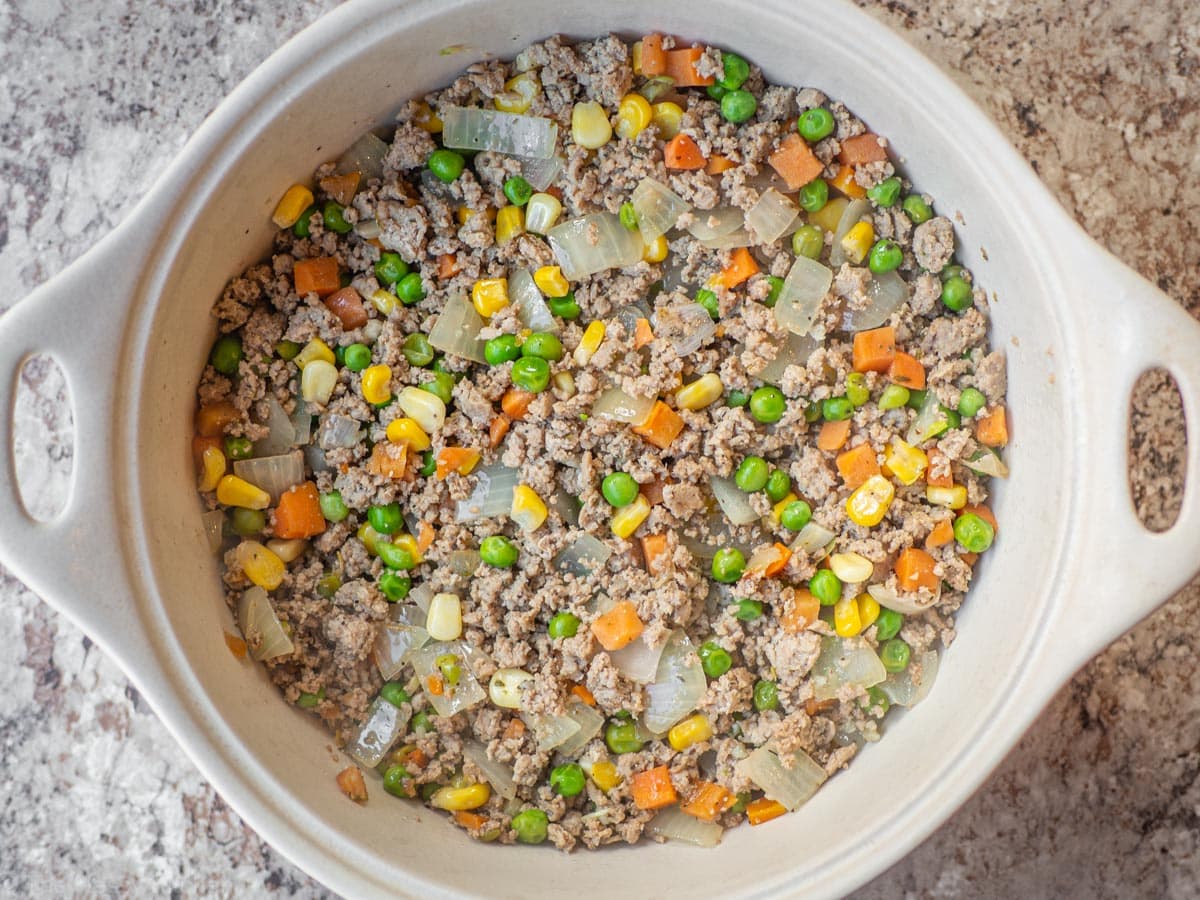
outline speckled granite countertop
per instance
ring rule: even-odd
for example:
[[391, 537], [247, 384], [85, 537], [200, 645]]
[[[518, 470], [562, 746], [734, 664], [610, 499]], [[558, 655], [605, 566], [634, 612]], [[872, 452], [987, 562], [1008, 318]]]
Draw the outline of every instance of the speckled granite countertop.
[[[1075, 676], [989, 783], [925, 844], [860, 892], [859, 897], [1196, 896], [1200, 891], [1200, 654], [1200, 582], [1195, 582]], [[1200, 6], [1190, 0], [955, 3], [947, 0], [912, 5], [892, 0], [862, 4], [938, 62], [997, 121], [1085, 229], [1195, 313], [1200, 313]], [[204, 782], [113, 664], [13, 578], [0, 576], [0, 685], [0, 895], [329, 895], [258, 839]], [[282, 41], [335, 5], [335, 0], [145, 0], [9, 0], [0, 7], [0, 304], [8, 306], [64, 267], [120, 221], [214, 105]], [[1135, 494], [1150, 521], [1167, 522], [1180, 497], [1179, 442], [1155, 432], [1179, 407], [1153, 378], [1137, 400]], [[30, 395], [17, 412], [34, 434], [21, 455], [39, 504], [64, 495], [64, 407], [55, 378], [35, 370], [27, 374]]]

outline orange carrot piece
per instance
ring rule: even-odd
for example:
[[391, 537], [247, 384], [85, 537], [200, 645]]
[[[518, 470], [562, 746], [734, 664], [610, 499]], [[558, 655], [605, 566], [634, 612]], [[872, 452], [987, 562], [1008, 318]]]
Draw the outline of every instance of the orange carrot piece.
[[503, 732], [505, 739], [511, 740], [523, 737], [526, 732], [526, 727], [524, 723], [521, 719], [514, 717], [507, 724]]
[[842, 141], [839, 155], [839, 159], [842, 163], [855, 166], [867, 163], [887, 161], [887, 153], [878, 136], [868, 132]]
[[574, 684], [570, 690], [570, 693], [589, 706], [596, 706], [597, 701], [591, 691], [585, 685], [579, 684]]
[[640, 541], [647, 572], [651, 574], [660, 574], [665, 571], [669, 563], [669, 558], [667, 550], [667, 539], [665, 534], [641, 536]]
[[310, 293], [315, 293], [322, 298], [334, 293], [341, 287], [337, 261], [334, 257], [319, 257], [297, 261], [293, 266], [293, 276], [296, 292], [302, 297]]
[[501, 400], [501, 406], [504, 413], [512, 420], [521, 420], [525, 415], [535, 395], [527, 391], [513, 387], [506, 391]]
[[974, 552], [967, 552], [960, 555], [960, 558], [969, 566], [973, 566], [979, 557], [979, 554]]
[[981, 444], [991, 447], [1004, 447], [1008, 441], [1008, 431], [1005, 407], [997, 405], [976, 423], [976, 437]]
[[663, 37], [659, 34], [651, 34], [643, 37], [641, 43], [641, 70], [643, 75], [652, 77], [662, 75], [666, 72], [667, 61], [663, 45]]
[[795, 133], [789, 133], [780, 143], [779, 147], [768, 157], [768, 163], [784, 181], [790, 191], [796, 191], [820, 176], [824, 168], [823, 164], [817, 158], [805, 140]]
[[747, 818], [751, 826], [755, 826], [780, 816], [787, 812], [786, 808], [779, 802], [763, 797], [748, 804], [746, 808]]
[[818, 701], [812, 697], [805, 701], [804, 707], [806, 714], [811, 717], [834, 707], [838, 701], [832, 698], [824, 700]]
[[411, 762], [415, 767], [422, 768], [426, 766], [428, 762], [428, 758], [425, 752], [420, 748], [413, 746], [414, 747], [403, 748], [395, 753], [395, 761], [400, 764], [407, 764]]
[[775, 542], [773, 549], [776, 552], [774, 558], [769, 562], [764, 570], [765, 577], [773, 577], [781, 573], [786, 567], [792, 555], [790, 548], [779, 542]]
[[417, 540], [417, 546], [418, 550], [422, 555], [431, 546], [435, 538], [436, 533], [434, 527], [427, 522], [423, 521], [419, 523]]
[[852, 423], [848, 420], [828, 421], [823, 423], [818, 433], [817, 442], [818, 449], [826, 451], [834, 451], [839, 449], [845, 444], [849, 437]]
[[654, 339], [654, 335], [649, 322], [646, 318], [639, 317], [636, 321], [634, 340], [634, 348], [639, 349], [651, 343]]
[[227, 631], [224, 634], [226, 646], [235, 657], [240, 660], [245, 659], [248, 651], [247, 645], [244, 639]]
[[851, 199], [861, 199], [866, 197], [866, 189], [859, 185], [855, 179], [855, 171], [853, 166], [843, 165], [839, 169], [834, 178], [830, 180], [829, 185]]
[[466, 810], [458, 810], [454, 812], [454, 819], [457, 824], [466, 829], [471, 830], [478, 830], [484, 827], [488, 820], [484, 815]]
[[592, 622], [591, 627], [593, 634], [606, 651], [613, 651], [621, 649], [639, 637], [645, 627], [637, 613], [636, 606], [629, 600], [619, 602]]
[[884, 372], [889, 369], [896, 355], [895, 344], [895, 329], [890, 326], [882, 327], [856, 333], [854, 337], [852, 354], [854, 371], [859, 372], [873, 371]]
[[196, 434], [202, 437], [221, 437], [227, 428], [240, 419], [240, 414], [236, 406], [230, 401], [221, 401], [216, 403], [201, 406], [197, 412], [195, 419], [195, 428]]
[[633, 801], [639, 809], [648, 810], [658, 809], [675, 803], [679, 797], [671, 782], [669, 769], [666, 764], [631, 775], [630, 790]]
[[932, 556], [925, 551], [917, 548], [907, 548], [899, 554], [895, 567], [899, 588], [904, 591], [911, 592], [923, 588], [933, 591], [937, 590], [940, 581], [934, 570], [936, 563]]
[[503, 440], [510, 428], [511, 422], [507, 415], [502, 414], [493, 418], [489, 427], [489, 447], [493, 449], [497, 447]]
[[[926, 470], [926, 485], [937, 487], [952, 487], [954, 483], [952, 473], [949, 462], [940, 450], [933, 448], [928, 452], [929, 464]], [[935, 470], [937, 470], [941, 474], [935, 474]]]
[[875, 451], [869, 443], [864, 443], [843, 452], [836, 459], [836, 465], [846, 487], [852, 490], [856, 489], [866, 482], [872, 476], [880, 474], [880, 469]]
[[667, 169], [688, 170], [703, 169], [706, 165], [706, 161], [696, 142], [688, 135], [681, 133], [669, 140], [664, 147], [664, 164]]
[[960, 516], [965, 514], [972, 513], [987, 521], [992, 527], [995, 532], [998, 532], [998, 522], [993, 512], [985, 505], [965, 505], [958, 513]]
[[429, 675], [426, 680], [426, 687], [430, 694], [441, 696], [444, 694], [444, 682], [441, 676], [437, 675]]
[[470, 474], [479, 460], [481, 455], [479, 451], [472, 448], [454, 447], [444, 447], [436, 456], [436, 476], [438, 480], [443, 480], [452, 472], [457, 472], [464, 475]]
[[820, 601], [807, 589], [797, 588], [784, 613], [780, 618], [780, 624], [785, 632], [794, 633], [802, 632], [818, 619], [820, 610]]
[[456, 254], [451, 253], [439, 255], [437, 259], [438, 265], [438, 276], [442, 279], [447, 279], [451, 278], [458, 273], [459, 267]]
[[192, 441], [192, 452], [194, 463], [198, 466], [202, 465], [204, 452], [208, 449], [217, 449], [222, 450], [222, 442], [220, 438], [215, 436], [210, 436], [196, 435]]
[[926, 385], [926, 374], [924, 366], [914, 357], [907, 353], [897, 350], [888, 371], [888, 377], [892, 382], [912, 390], [923, 390]]
[[741, 284], [760, 271], [760, 267], [748, 249], [743, 246], [732, 250], [729, 265], [722, 269], [718, 277], [721, 284], [727, 288], [733, 288]]
[[349, 766], [336, 776], [337, 784], [345, 796], [357, 803], [365, 803], [368, 798], [367, 790], [361, 770], [356, 766]]
[[[695, 65], [704, 54], [704, 49], [699, 47], [692, 47], [665, 51], [665, 70], [663, 74], [674, 79], [675, 87], [692, 87], [713, 85], [715, 79], [713, 75], [703, 76], [697, 72]], [[645, 44], [643, 44], [643, 72], [645, 72]]]
[[663, 494], [664, 482], [659, 480], [654, 480], [641, 485], [641, 493], [652, 506], [657, 505], [663, 502]]
[[713, 154], [709, 159], [705, 169], [706, 174], [717, 175], [737, 166], [737, 163], [720, 154]]
[[358, 189], [362, 173], [355, 171], [343, 174], [329, 176], [321, 179], [319, 183], [321, 190], [330, 196], [343, 206], [349, 205]]
[[927, 537], [925, 541], [925, 549], [930, 550], [946, 545], [954, 540], [953, 526], [949, 520], [942, 520], [936, 524]]
[[727, 787], [711, 782], [701, 782], [687, 803], [680, 805], [680, 811], [706, 821], [712, 822], [721, 814], [733, 806], [736, 801], [736, 797]]
[[289, 489], [281, 495], [274, 514], [274, 533], [277, 538], [288, 540], [295, 539], [306, 539], [325, 532], [326, 521], [321, 511], [319, 493], [314, 482], [305, 482]]
[[647, 420], [640, 425], [634, 426], [631, 430], [643, 437], [650, 443], [662, 449], [666, 449], [674, 440], [683, 429], [684, 423], [681, 416], [659, 399], [655, 404]]
[[360, 293], [350, 285], [335, 292], [324, 300], [325, 305], [340, 321], [343, 329], [348, 331], [358, 329], [367, 322], [368, 317]]

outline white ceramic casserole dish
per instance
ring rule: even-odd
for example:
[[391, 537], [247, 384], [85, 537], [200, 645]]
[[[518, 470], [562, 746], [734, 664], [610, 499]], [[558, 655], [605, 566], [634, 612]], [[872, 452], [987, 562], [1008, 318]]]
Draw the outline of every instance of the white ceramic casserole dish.
[[[1189, 421], [1200, 416], [1200, 328], [1171, 301], [1093, 243], [1060, 208], [998, 131], [932, 64], [850, 4], [768, 0], [731, 4], [480, 0], [355, 0], [318, 22], [275, 54], [222, 104], [126, 222], [95, 249], [0, 320], [0, 389], [3, 393], [0, 561], [79, 625], [119, 662], [204, 774], [249, 823], [290, 859], [343, 895], [632, 896], [842, 895], [895, 861], [936, 828], [981, 783], [1074, 669], [1185, 583], [1200, 547], [1200, 504], [1191, 470], [1178, 524], [1164, 535], [1149, 534], [1137, 523], [1126, 486], [1126, 421], [1112, 413], [1143, 370], [1161, 364], [1177, 377]], [[360, 808], [342, 797], [332, 778], [341, 766], [327, 733], [310, 717], [284, 704], [257, 664], [237, 661], [226, 649], [222, 632], [234, 626], [219, 591], [218, 561], [205, 548], [189, 452], [195, 383], [215, 330], [208, 310], [228, 278], [263, 256], [271, 244], [270, 212], [283, 190], [387, 118], [401, 100], [443, 84], [483, 53], [506, 56], [555, 31], [586, 37], [612, 30], [631, 36], [655, 30], [725, 45], [750, 57], [775, 82], [816, 86], [845, 102], [891, 143], [914, 180], [960, 220], [960, 257], [990, 291], [994, 343], [1009, 351], [1012, 478], [995, 492], [1001, 537], [981, 568], [933, 693], [921, 706], [890, 721], [885, 741], [870, 747], [798, 812], [762, 828], [736, 828], [711, 852], [668, 844], [573, 854], [476, 844], [420, 807], [384, 800]], [[11, 458], [11, 407], [20, 366], [33, 353], [48, 353], [61, 364], [73, 396], [76, 448], [71, 498], [55, 521], [36, 523], [22, 509]], [[60, 325], [86, 321], [87, 341]]]

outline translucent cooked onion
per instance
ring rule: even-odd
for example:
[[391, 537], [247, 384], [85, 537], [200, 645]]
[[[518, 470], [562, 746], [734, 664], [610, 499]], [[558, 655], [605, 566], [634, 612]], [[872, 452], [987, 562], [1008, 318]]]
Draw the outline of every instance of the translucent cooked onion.
[[640, 261], [643, 253], [642, 239], [639, 234], [624, 227], [615, 215], [604, 211], [569, 220], [550, 229], [547, 236], [563, 274], [571, 282], [610, 268], [632, 266]]
[[290, 419], [294, 432], [292, 447], [304, 447], [311, 440], [313, 417], [306, 402], [299, 401]]
[[355, 224], [354, 229], [357, 235], [365, 240], [373, 240], [379, 238], [382, 233], [382, 228], [377, 220], [370, 219], [368, 220], [361, 220]]
[[[294, 651], [294, 645], [282, 627], [266, 591], [262, 587], [254, 586], [243, 592], [239, 600], [238, 611], [238, 624], [243, 636], [250, 645], [250, 653], [255, 660], [261, 661], [287, 655]], [[261, 639], [255, 645], [250, 641], [255, 634]]]
[[310, 444], [303, 448], [303, 454], [306, 465], [314, 472], [328, 471], [329, 467], [325, 457], [324, 451], [319, 447], [313, 444]]
[[813, 685], [815, 699], [819, 701], [836, 698], [841, 688], [848, 684], [866, 688], [882, 682], [888, 675], [877, 654], [867, 645], [850, 641], [834, 636], [822, 638], [822, 650], [810, 674]]
[[805, 366], [809, 357], [820, 344], [815, 338], [807, 335], [801, 336], [789, 330], [775, 357], [758, 375], [763, 381], [773, 384], [778, 384], [783, 378], [786, 368], [791, 365]]
[[660, 736], [695, 709], [707, 689], [707, 682], [698, 657], [687, 635], [681, 630], [676, 630], [669, 636], [660, 659], [654, 682], [645, 687], [646, 704], [639, 721], [651, 733]]
[[606, 544], [590, 534], [582, 532], [571, 544], [555, 556], [554, 563], [559, 570], [580, 576], [586, 576], [596, 569], [602, 568], [613, 552]]
[[544, 752], [555, 749], [576, 735], [581, 728], [580, 724], [573, 719], [565, 715], [546, 715], [526, 713], [521, 717], [533, 731], [537, 741], [538, 750]]
[[[487, 695], [472, 670], [463, 644], [459, 641], [449, 642], [435, 642], [414, 650], [410, 655], [411, 662], [423, 686], [427, 685], [432, 675], [443, 681], [443, 693], [439, 695], [426, 690], [426, 696], [439, 716], [448, 716], [473, 707], [486, 699]], [[460, 672], [458, 684], [453, 686], [447, 684], [437, 664], [437, 658], [450, 654], [458, 659]]]
[[399, 708], [380, 697], [375, 699], [369, 708], [368, 716], [353, 737], [349, 738], [344, 751], [366, 768], [373, 768], [378, 765], [405, 732], [409, 716]]
[[514, 799], [517, 794], [517, 787], [510, 767], [489, 757], [485, 746], [477, 740], [468, 739], [463, 742], [462, 757], [477, 768], [494, 791], [507, 799]]
[[591, 706], [581, 702], [575, 702], [570, 705], [566, 716], [579, 725], [579, 730], [558, 746], [557, 751], [567, 757], [575, 756], [592, 740], [599, 734], [604, 725], [605, 719], [603, 715]]
[[336, 170], [340, 175], [356, 171], [360, 173], [364, 182], [372, 178], [380, 180], [383, 176], [384, 161], [389, 151], [389, 145], [371, 132], [366, 132], [338, 160]]
[[773, 188], [769, 188], [760, 195], [758, 202], [745, 214], [745, 224], [759, 244], [770, 244], [777, 240], [789, 230], [797, 219], [799, 210], [794, 202]]
[[789, 270], [774, 309], [775, 317], [780, 326], [795, 334], [807, 335], [820, 311], [821, 305], [832, 284], [833, 274], [831, 270], [819, 262], [799, 255]]
[[294, 446], [295, 430], [291, 420], [274, 397], [267, 398], [268, 412], [265, 424], [269, 431], [267, 436], [254, 444], [254, 452], [256, 456], [272, 456], [286, 452]]
[[847, 205], [836, 227], [831, 248], [830, 262], [833, 267], [838, 267], [849, 261], [841, 244], [842, 239], [852, 227], [870, 213], [871, 207], [870, 202], [865, 199], [854, 199]]
[[708, 822], [683, 812], [676, 805], [660, 810], [648, 824], [647, 828], [652, 835], [705, 848], [715, 847], [719, 844], [724, 831], [722, 827], [714, 822]]
[[621, 674], [633, 681], [644, 684], [651, 682], [656, 676], [658, 665], [665, 648], [665, 642], [656, 647], [649, 646], [644, 633], [635, 640], [623, 648], [609, 653], [612, 664]]
[[928, 650], [913, 659], [908, 667], [899, 673], [892, 673], [878, 686], [893, 704], [911, 708], [925, 698], [929, 693], [937, 676], [939, 667], [939, 656], [935, 650]]
[[420, 616], [414, 620], [413, 624], [424, 624], [426, 614], [433, 596], [436, 592], [433, 586], [427, 581], [423, 581], [411, 590], [408, 598], [412, 603], [420, 612]]
[[592, 414], [607, 419], [635, 425], [643, 424], [649, 416], [655, 402], [654, 398], [632, 397], [619, 388], [611, 387], [602, 393], [593, 404]]
[[557, 123], [548, 118], [507, 113], [494, 110], [458, 107], [448, 107], [441, 110], [443, 125], [442, 137], [444, 147], [454, 149], [483, 150], [538, 159], [548, 159], [554, 155], [558, 129]]
[[518, 317], [525, 327], [538, 332], [559, 332], [559, 321], [550, 311], [530, 272], [526, 269], [520, 269], [510, 273], [508, 281], [508, 289], [511, 302], [516, 306]]
[[630, 200], [637, 216], [638, 226], [644, 243], [648, 244], [672, 229], [679, 217], [690, 208], [689, 204], [664, 184], [652, 178], [647, 177], [642, 179], [632, 193]]
[[578, 526], [580, 507], [579, 500], [563, 491], [556, 491], [551, 500], [551, 507], [555, 510], [568, 526]]
[[323, 450], [350, 448], [358, 444], [362, 439], [362, 423], [356, 419], [336, 413], [328, 413], [320, 419], [316, 440], [318, 446]]
[[872, 584], [867, 587], [867, 591], [881, 606], [906, 615], [918, 614], [933, 605], [936, 601], [937, 597], [933, 595], [926, 596], [908, 593], [900, 594], [895, 589], [882, 584]]
[[[400, 622], [382, 624], [377, 634], [374, 649], [375, 660], [381, 676], [386, 681], [392, 680], [403, 669], [412, 651], [421, 647], [429, 640], [428, 631], [416, 624], [409, 624]], [[419, 610], [414, 606], [410, 608], [419, 615]]]
[[798, 534], [791, 547], [793, 552], [804, 551], [811, 554], [825, 551], [836, 536], [834, 532], [815, 522], [810, 520]]
[[304, 481], [304, 456], [302, 450], [294, 450], [280, 455], [234, 461], [234, 474], [270, 494], [272, 504], [277, 503], [281, 495], [291, 487]]
[[225, 521], [225, 514], [223, 510], [219, 509], [207, 512], [202, 515], [202, 524], [211, 552], [216, 553], [220, 550], [223, 543], [223, 532]]
[[752, 781], [769, 798], [781, 804], [790, 811], [797, 809], [812, 797], [827, 778], [825, 770], [802, 750], [796, 750], [790, 768], [784, 765], [771, 743], [757, 749], [736, 765], [737, 774]]
[[945, 430], [949, 421], [946, 411], [942, 408], [934, 391], [929, 390], [926, 394], [917, 414], [906, 435], [905, 439], [909, 444], [918, 445]]
[[713, 476], [710, 481], [713, 493], [724, 514], [728, 521], [735, 525], [743, 525], [758, 520], [760, 516], [753, 508], [750, 503], [748, 494], [740, 489], [732, 480]]
[[564, 162], [561, 156], [554, 155], [546, 158], [538, 158], [524, 157], [520, 158], [521, 171], [522, 175], [537, 192], [544, 192], [552, 185], [563, 168]]
[[448, 298], [442, 312], [438, 317], [429, 334], [429, 341], [432, 346], [446, 353], [468, 359], [474, 362], [482, 363], [486, 361], [483, 353], [484, 341], [478, 336], [484, 326], [484, 322], [465, 295], [456, 295]]
[[967, 467], [980, 474], [994, 477], [1007, 478], [1009, 474], [1008, 468], [997, 454], [988, 449], [981, 449], [964, 463]]
[[655, 334], [667, 338], [678, 357], [686, 357], [709, 342], [716, 335], [716, 325], [708, 311], [695, 302], [675, 303], [655, 311], [653, 319]]
[[702, 246], [711, 250], [723, 250], [747, 247], [751, 246], [753, 242], [749, 232], [746, 228], [742, 227], [722, 235], [699, 241]]
[[847, 331], [857, 331], [875, 328], [883, 324], [901, 307], [909, 301], [910, 291], [908, 284], [896, 271], [879, 274], [873, 274], [867, 284], [866, 292], [872, 300], [866, 308], [858, 310], [848, 310], [843, 314], [842, 328]]
[[744, 216], [742, 209], [735, 207], [721, 207], [713, 210], [696, 210], [693, 214], [693, 220], [687, 229], [691, 235], [701, 242], [713, 240], [730, 234], [743, 228]]
[[456, 522], [463, 523], [508, 514], [512, 506], [513, 491], [519, 481], [520, 471], [496, 464], [476, 470], [472, 475], [476, 480], [476, 486], [468, 498], [458, 501], [456, 509]]
[[481, 561], [479, 551], [471, 549], [460, 549], [452, 552], [447, 559], [447, 566], [454, 573], [461, 576], [471, 576], [476, 572]]

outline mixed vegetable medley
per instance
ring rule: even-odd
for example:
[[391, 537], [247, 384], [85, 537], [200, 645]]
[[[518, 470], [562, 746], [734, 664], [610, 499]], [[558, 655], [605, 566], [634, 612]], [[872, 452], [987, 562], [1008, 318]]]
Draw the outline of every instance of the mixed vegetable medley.
[[407, 103], [388, 132], [371, 133], [277, 201], [273, 256], [232, 281], [215, 307], [220, 333], [200, 381], [194, 450], [211, 546], [223, 555], [226, 595], [241, 632], [229, 647], [262, 662], [288, 701], [325, 721], [354, 762], [336, 778], [349, 797], [365, 802], [375, 769], [384, 792], [443, 811], [478, 840], [592, 847], [649, 836], [713, 846], [728, 826], [762, 823], [800, 807], [897, 713], [928, 694], [977, 560], [996, 540], [987, 482], [1006, 476], [1005, 356], [988, 348], [985, 295], [955, 258], [953, 225], [894, 165], [887, 141], [819, 90], [773, 85], [743, 56], [654, 34], [629, 45], [613, 35], [574, 45], [554, 37], [506, 61], [477, 62], [448, 87]]

